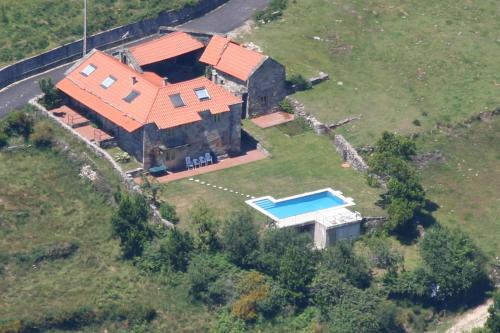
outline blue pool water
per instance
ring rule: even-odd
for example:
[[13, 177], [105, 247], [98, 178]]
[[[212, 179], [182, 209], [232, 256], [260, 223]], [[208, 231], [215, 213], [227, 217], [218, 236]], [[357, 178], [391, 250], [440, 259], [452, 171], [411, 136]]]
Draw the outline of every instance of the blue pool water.
[[325, 191], [288, 200], [282, 201], [275, 203], [268, 199], [264, 199], [255, 201], [256, 205], [280, 219], [330, 208], [346, 204], [342, 199], [332, 194], [331, 192]]

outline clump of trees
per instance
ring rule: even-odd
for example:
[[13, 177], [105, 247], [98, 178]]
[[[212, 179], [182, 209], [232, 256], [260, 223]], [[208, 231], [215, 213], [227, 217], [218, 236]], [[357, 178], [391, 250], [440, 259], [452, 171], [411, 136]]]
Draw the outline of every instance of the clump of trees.
[[[387, 191], [383, 194], [379, 203], [382, 207], [386, 208], [389, 216], [389, 221], [384, 225], [388, 231], [401, 234], [413, 231], [416, 225], [415, 218], [425, 206], [425, 191], [420, 183], [418, 175], [410, 162], [411, 158], [416, 152], [416, 144], [410, 139], [393, 133], [385, 132], [375, 145], [374, 151], [368, 159], [369, 171], [370, 175], [375, 175], [387, 183]], [[370, 178], [369, 184], [373, 182], [373, 178]]]

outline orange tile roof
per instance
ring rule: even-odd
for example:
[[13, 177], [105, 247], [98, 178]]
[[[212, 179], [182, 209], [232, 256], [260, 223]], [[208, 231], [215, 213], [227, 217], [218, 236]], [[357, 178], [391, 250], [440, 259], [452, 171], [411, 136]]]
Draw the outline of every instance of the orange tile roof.
[[183, 32], [177, 31], [147, 42], [128, 48], [139, 65], [141, 66], [173, 58], [205, 47], [202, 43], [188, 34]]
[[215, 35], [213, 36], [201, 57], [200, 61], [211, 65], [221, 71], [229, 74], [241, 80], [246, 81], [257, 67], [265, 60], [265, 56], [257, 52], [248, 49], [237, 44], [226, 38]]
[[[161, 129], [173, 127], [201, 120], [198, 112], [209, 110], [213, 114], [229, 111], [229, 106], [241, 103], [241, 99], [237, 97], [203, 77], [179, 83], [165, 85], [163, 79], [153, 73], [138, 73], [129, 66], [122, 63], [118, 60], [100, 51], [94, 50], [80, 63], [68, 73], [66, 77], [57, 84], [57, 88], [101, 115], [112, 122], [130, 132], [139, 128], [148, 123], [154, 123]], [[186, 106], [175, 108], [168, 96], [180, 93]], [[199, 101], [194, 90], [202, 87], [207, 89], [210, 99], [205, 101]], [[102, 82], [111, 75], [116, 81], [106, 89], [102, 86]], [[133, 89], [138, 93], [137, 97], [130, 102], [123, 100]], [[96, 68], [90, 75], [86, 76], [81, 73], [90, 64]]]
[[230, 42], [230, 39], [218, 35], [214, 35], [211, 39], [205, 50], [200, 58], [201, 62], [214, 66], [218, 63], [225, 49]]

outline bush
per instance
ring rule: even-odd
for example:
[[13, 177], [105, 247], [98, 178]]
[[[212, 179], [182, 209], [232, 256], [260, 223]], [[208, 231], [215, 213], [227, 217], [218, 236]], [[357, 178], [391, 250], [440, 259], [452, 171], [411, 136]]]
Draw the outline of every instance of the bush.
[[3, 132], [8, 136], [16, 135], [21, 136], [27, 141], [33, 130], [34, 121], [32, 115], [24, 110], [20, 110], [9, 113], [4, 121], [4, 127]]
[[289, 99], [285, 99], [279, 103], [279, 107], [281, 111], [291, 114], [294, 114], [294, 108], [292, 104]]
[[239, 298], [234, 302], [231, 308], [231, 314], [236, 317], [246, 321], [251, 321], [257, 319], [258, 303], [267, 298], [269, 293], [270, 287], [266, 282], [265, 277], [260, 273], [253, 271], [244, 274], [238, 284], [237, 288], [240, 294]]
[[413, 125], [417, 126], [421, 126], [421, 123], [419, 119], [415, 119], [412, 121]]
[[263, 10], [259, 10], [255, 12], [254, 17], [255, 21], [262, 22], [266, 23], [274, 20], [282, 16], [282, 11], [286, 9], [288, 5], [288, 0], [271, 0], [268, 6]]
[[294, 86], [297, 91], [302, 91], [310, 89], [312, 87], [311, 83], [307, 80], [300, 74], [294, 74], [288, 79], [288, 83], [293, 86]]
[[258, 247], [258, 226], [255, 224], [252, 213], [247, 210], [246, 211], [233, 213], [230, 217], [222, 234], [222, 242], [224, 249], [228, 255], [230, 261], [235, 264], [242, 267], [249, 267], [255, 264], [256, 251]]
[[41, 121], [36, 123], [34, 127], [33, 134], [31, 135], [31, 139], [36, 147], [40, 148], [44, 148], [49, 147], [53, 144], [54, 140], [54, 131], [52, 126], [46, 121]]
[[59, 95], [59, 93], [52, 82], [51, 78], [42, 78], [39, 82], [40, 89], [44, 94], [40, 102], [43, 106], [49, 110], [56, 108], [62, 105], [62, 100]]
[[120, 245], [125, 259], [129, 259], [141, 255], [147, 241], [151, 240], [153, 234], [148, 224], [149, 213], [149, 207], [144, 197], [138, 194], [130, 195], [126, 193], [119, 193], [115, 196], [118, 202], [118, 210], [113, 215], [111, 219], [111, 224], [115, 235], [119, 237], [120, 241]]
[[165, 202], [164, 202], [160, 204], [160, 208], [159, 211], [162, 218], [170, 222], [175, 225], [179, 222], [179, 218], [176, 212], [176, 210], [175, 206]]
[[488, 310], [489, 314], [485, 327], [486, 327], [492, 332], [500, 332], [500, 291], [497, 291], [493, 296], [494, 303], [492, 304]]
[[1, 149], [8, 145], [8, 138], [7, 134], [2, 130], [4, 129], [0, 129], [0, 149]]
[[210, 208], [204, 200], [198, 200], [190, 210], [188, 213], [190, 224], [194, 229], [195, 244], [197, 249], [205, 251], [213, 251], [219, 248], [220, 242], [218, 235], [218, 231], [220, 223], [218, 216], [214, 209]]

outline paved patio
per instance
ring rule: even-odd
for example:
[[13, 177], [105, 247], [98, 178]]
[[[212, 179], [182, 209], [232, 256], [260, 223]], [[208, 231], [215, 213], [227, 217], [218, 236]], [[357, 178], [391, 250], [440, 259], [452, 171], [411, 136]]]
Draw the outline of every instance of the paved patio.
[[65, 105], [64, 105], [60, 107], [51, 111], [54, 115], [55, 116], [62, 119], [66, 124], [74, 128], [82, 126], [89, 125], [91, 121], [74, 110]]
[[289, 122], [295, 119], [295, 116], [291, 114], [284, 112], [276, 112], [269, 114], [251, 119], [252, 122], [256, 125], [261, 128], [267, 128], [279, 125], [285, 123]]
[[99, 144], [104, 141], [107, 141], [113, 139], [113, 137], [101, 130], [90, 125], [85, 125], [87, 126], [83, 126], [75, 128], [74, 130], [79, 133], [84, 137], [89, 140], [95, 142]]
[[[170, 172], [166, 175], [157, 177], [155, 177], [158, 182], [162, 183], [166, 183], [177, 180], [216, 171], [225, 169], [240, 165], [242, 165], [256, 161], [265, 159], [268, 155], [258, 149], [254, 149], [246, 152], [245, 154], [237, 156], [224, 159], [216, 163], [189, 170], [180, 171], [176, 172]], [[137, 183], [141, 183], [141, 178], [139, 177], [134, 179]]]

